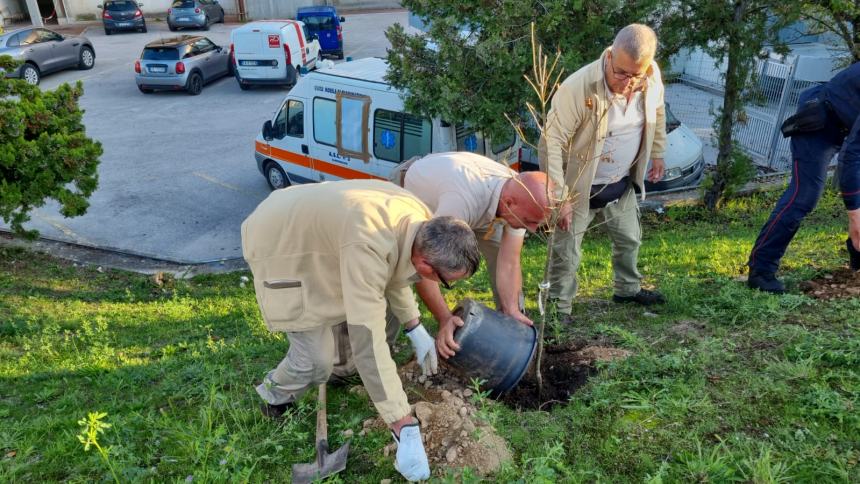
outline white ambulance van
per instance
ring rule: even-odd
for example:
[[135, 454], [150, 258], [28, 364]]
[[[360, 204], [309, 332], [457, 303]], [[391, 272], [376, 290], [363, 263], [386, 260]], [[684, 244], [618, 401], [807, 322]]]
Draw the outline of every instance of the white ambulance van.
[[302, 67], [311, 70], [316, 68], [319, 57], [320, 46], [316, 36], [311, 36], [303, 22], [294, 20], [267, 20], [248, 23], [231, 31], [230, 51], [234, 67], [234, 73], [241, 89], [246, 90], [253, 84], [294, 85], [298, 79], [298, 74]]
[[401, 93], [383, 79], [389, 65], [383, 58], [366, 58], [317, 70], [302, 77], [289, 93], [272, 119], [265, 122], [255, 142], [255, 156], [258, 168], [273, 190], [294, 184], [343, 179], [386, 179], [393, 168], [412, 157], [433, 152], [466, 151], [479, 153], [518, 169], [518, 153], [520, 142], [513, 129], [505, 139], [492, 141], [484, 138], [480, 130], [435, 119], [423, 118], [405, 112]]

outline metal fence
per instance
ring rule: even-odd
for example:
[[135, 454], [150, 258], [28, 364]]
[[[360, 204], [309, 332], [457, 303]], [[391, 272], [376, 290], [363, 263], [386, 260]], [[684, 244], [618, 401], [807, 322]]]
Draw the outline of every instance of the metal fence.
[[[785, 63], [772, 59], [760, 59], [756, 61], [755, 82], [747, 93], [754, 100], [745, 106], [746, 117], [734, 126], [733, 138], [736, 144], [752, 157], [755, 163], [767, 171], [789, 171], [791, 163], [791, 158], [788, 139], [783, 138], [779, 129], [785, 118], [795, 112], [800, 92], [818, 83], [796, 79], [797, 57], [792, 63]], [[666, 101], [677, 118], [695, 132], [705, 144], [705, 158], [708, 163], [715, 163], [717, 150], [714, 129], [714, 119], [723, 102], [724, 89], [723, 66], [719, 65], [709, 56], [702, 54], [697, 55], [689, 54], [678, 76], [666, 85]]]

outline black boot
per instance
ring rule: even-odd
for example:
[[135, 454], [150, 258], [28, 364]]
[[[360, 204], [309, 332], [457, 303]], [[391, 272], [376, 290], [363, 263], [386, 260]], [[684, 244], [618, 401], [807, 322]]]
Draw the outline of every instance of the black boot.
[[781, 294], [785, 293], [785, 288], [782, 282], [777, 279], [773, 273], [761, 273], [754, 271], [750, 271], [747, 283], [748, 287], [773, 294]]
[[849, 254], [849, 258], [850, 268], [855, 271], [860, 271], [860, 253], [854, 247], [850, 237], [846, 240], [846, 244]]
[[657, 304], [665, 304], [666, 300], [664, 296], [657, 291], [652, 291], [644, 289], [640, 289], [640, 291], [634, 295], [630, 296], [623, 296], [613, 295], [613, 301], [617, 303], [635, 303], [644, 306], [651, 306]]
[[267, 417], [275, 420], [282, 419], [287, 412], [291, 409], [295, 408], [295, 403], [293, 402], [281, 404], [274, 405], [263, 402], [260, 408], [263, 415]]

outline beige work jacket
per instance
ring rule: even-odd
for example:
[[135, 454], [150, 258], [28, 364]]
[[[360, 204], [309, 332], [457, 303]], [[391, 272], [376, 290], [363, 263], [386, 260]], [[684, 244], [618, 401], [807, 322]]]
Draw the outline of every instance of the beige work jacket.
[[420, 313], [410, 286], [419, 279], [411, 260], [412, 244], [421, 225], [432, 216], [428, 208], [409, 192], [386, 181], [350, 180], [298, 186], [272, 192], [241, 225], [243, 254], [253, 273], [257, 299], [267, 326], [272, 331], [294, 332], [347, 321], [356, 365], [371, 398], [386, 421], [399, 418], [409, 413], [409, 406], [385, 340], [386, 299], [395, 316], [402, 322], [419, 317]]
[[[540, 142], [539, 155], [541, 167], [560, 189], [556, 196], [562, 197], [573, 196], [575, 211], [588, 211], [588, 199], [607, 132], [607, 113], [610, 106], [604, 78], [604, 63], [607, 52], [611, 51], [611, 47], [606, 49], [599, 59], [570, 75], [561, 85], [553, 97], [546, 123], [545, 132]], [[664, 158], [666, 139], [664, 100], [664, 89], [658, 65], [654, 62], [650, 67], [642, 98], [644, 103], [645, 125], [642, 142], [630, 172], [631, 178], [641, 192], [641, 197], [645, 197], [644, 180], [649, 158]], [[562, 192], [566, 186], [568, 193]]]

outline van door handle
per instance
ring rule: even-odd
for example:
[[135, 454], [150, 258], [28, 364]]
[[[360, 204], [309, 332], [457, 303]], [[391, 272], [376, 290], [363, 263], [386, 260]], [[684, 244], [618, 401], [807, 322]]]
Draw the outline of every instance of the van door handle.
[[309, 152], [308, 145], [303, 144], [301, 145], [302, 153], [305, 154], [309, 154]]

